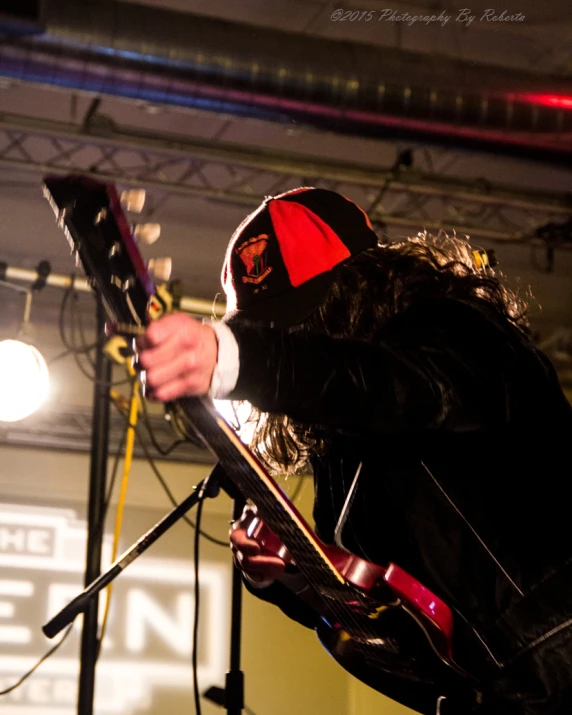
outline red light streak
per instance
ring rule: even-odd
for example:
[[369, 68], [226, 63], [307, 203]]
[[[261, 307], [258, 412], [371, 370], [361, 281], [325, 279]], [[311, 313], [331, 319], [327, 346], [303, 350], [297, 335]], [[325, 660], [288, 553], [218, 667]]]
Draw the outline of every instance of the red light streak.
[[549, 107], [572, 110], [572, 96], [567, 96], [548, 94], [524, 94], [520, 95], [517, 95], [517, 99], [532, 104], [536, 104]]

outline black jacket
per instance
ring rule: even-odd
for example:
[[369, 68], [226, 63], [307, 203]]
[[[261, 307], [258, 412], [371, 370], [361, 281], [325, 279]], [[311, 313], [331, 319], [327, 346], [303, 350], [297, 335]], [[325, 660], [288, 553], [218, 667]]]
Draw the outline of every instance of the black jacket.
[[[331, 542], [338, 515], [359, 463], [363, 464], [356, 497], [344, 535], [344, 543], [351, 551], [382, 565], [390, 561], [400, 565], [447, 602], [456, 614], [456, 651], [460, 661], [478, 677], [495, 683], [495, 688], [527, 713], [565, 713], [572, 704], [572, 673], [563, 684], [564, 660], [572, 660], [572, 592], [571, 463], [572, 413], [550, 361], [516, 328], [484, 301], [443, 299], [414, 306], [392, 319], [374, 342], [333, 339], [324, 335], [238, 323], [230, 324], [239, 344], [241, 367], [232, 399], [247, 399], [262, 410], [286, 414], [303, 423], [323, 426], [330, 433], [326, 454], [313, 460], [316, 495], [314, 514], [317, 532], [324, 541]], [[313, 613], [278, 583], [259, 595], [276, 603], [290, 616], [310, 627], [316, 622]], [[540, 663], [552, 644], [561, 667], [553, 678]]]

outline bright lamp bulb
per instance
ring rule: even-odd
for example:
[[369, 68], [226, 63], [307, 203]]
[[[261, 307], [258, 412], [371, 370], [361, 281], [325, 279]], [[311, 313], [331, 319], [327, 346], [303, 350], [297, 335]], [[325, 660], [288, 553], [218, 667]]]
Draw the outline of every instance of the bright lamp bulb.
[[47, 396], [49, 388], [49, 377], [47, 365], [41, 353], [34, 346], [15, 340], [0, 341], [0, 421], [9, 422], [21, 420], [29, 416], [39, 408]]

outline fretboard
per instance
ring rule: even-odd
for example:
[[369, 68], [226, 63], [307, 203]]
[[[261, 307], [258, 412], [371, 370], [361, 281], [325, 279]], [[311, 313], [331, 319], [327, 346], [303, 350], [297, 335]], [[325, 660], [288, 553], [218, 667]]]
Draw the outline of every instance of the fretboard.
[[270, 529], [275, 532], [291, 554], [298, 568], [305, 577], [324, 596], [346, 600], [351, 593], [353, 599], [357, 593], [348, 585], [329, 560], [310, 527], [276, 482], [240, 440], [226, 422], [206, 400], [195, 398], [183, 398], [177, 402], [185, 411], [209, 447], [219, 459], [228, 476], [246, 499], [254, 503], [261, 517]]

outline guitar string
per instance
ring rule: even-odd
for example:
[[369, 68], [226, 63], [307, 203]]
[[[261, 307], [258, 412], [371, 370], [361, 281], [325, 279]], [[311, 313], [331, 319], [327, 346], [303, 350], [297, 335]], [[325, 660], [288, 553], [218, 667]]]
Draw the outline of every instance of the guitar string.
[[[342, 629], [348, 633], [352, 639], [354, 648], [363, 654], [364, 658], [371, 657], [371, 641], [377, 642], [382, 647], [383, 636], [373, 628], [374, 618], [371, 626], [368, 622], [368, 614], [356, 614], [350, 603], [344, 598], [345, 594], [341, 594], [341, 601], [336, 596], [329, 598], [322, 593], [323, 585], [313, 574], [315, 566], [310, 562], [309, 569], [301, 570], [306, 580], [319, 600], [323, 603], [328, 614], [337, 620]], [[299, 551], [308, 551], [308, 540], [295, 533], [292, 537]], [[264, 486], [264, 490], [256, 489], [258, 500], [266, 501], [268, 497], [274, 498], [268, 487], [261, 482], [255, 482]], [[358, 588], [346, 582], [346, 588], [354, 591], [353, 598], [359, 597], [358, 602], [359, 606], [367, 609], [367, 604], [362, 603], [363, 594]], [[253, 472], [252, 467], [240, 459], [239, 464], [247, 468], [248, 473]], [[145, 330], [138, 327], [130, 331], [141, 335]], [[400, 657], [402, 654], [389, 651], [386, 655]], [[316, 551], [310, 546], [311, 557], [316, 558]], [[325, 566], [318, 561], [318, 571]], [[234, 452], [236, 446], [229, 442]], [[376, 600], [365, 594], [366, 599]], [[340, 584], [336, 582], [336, 589], [340, 589]], [[424, 633], [423, 638], [429, 638], [428, 634]], [[331, 574], [327, 572], [327, 578], [332, 578]], [[215, 431], [221, 430], [215, 424]], [[294, 527], [300, 529], [294, 520]], [[370, 613], [374, 614], [375, 610], [372, 608]], [[347, 597], [352, 597], [350, 592]], [[259, 478], [254, 471], [255, 477]], [[379, 603], [383, 606], [387, 604]]]
[[[382, 637], [371, 627], [365, 628], [362, 621], [369, 617], [365, 615], [357, 616], [354, 610], [346, 600], [339, 600], [329, 598], [320, 591], [323, 587], [307, 569], [305, 573], [301, 568], [304, 577], [320, 600], [324, 603], [327, 609], [339, 622], [341, 626], [349, 632], [356, 633], [365, 640], [378, 640]], [[141, 326], [133, 326], [120, 323], [116, 326], [119, 332], [132, 336], [144, 334], [145, 328]], [[308, 540], [295, 533], [292, 537], [299, 551], [308, 550]], [[354, 590], [354, 597], [361, 601], [364, 594], [356, 587], [346, 582], [346, 588]], [[356, 646], [365, 651], [366, 645], [357, 639]], [[257, 489], [259, 499], [266, 499], [268, 495]], [[366, 599], [375, 600], [365, 594]], [[340, 587], [340, 583], [336, 583], [336, 588]], [[368, 605], [361, 603], [359, 607]], [[268, 493], [273, 496], [266, 486]], [[327, 578], [332, 578], [330, 573]], [[380, 602], [381, 606], [387, 605]], [[310, 569], [314, 568], [310, 564]]]
[[[270, 496], [271, 501], [276, 502], [276, 497], [269, 488], [256, 473], [252, 465], [248, 463], [240, 453], [239, 446], [234, 443], [231, 438], [222, 431], [216, 417], [211, 413], [210, 409], [199, 400], [199, 404], [202, 408], [207, 419], [206, 428], [219, 439], [206, 439], [214, 451], [217, 444], [223, 454], [227, 454], [238, 467], [245, 477], [249, 478], [251, 492], [252, 500], [265, 503]], [[358, 618], [350, 605], [344, 601], [333, 601], [320, 592], [321, 584], [316, 582], [312, 572], [307, 572], [305, 576], [315, 592], [341, 624], [363, 637], [371, 639], [379, 639], [379, 634], [370, 628], [365, 628]], [[308, 539], [303, 536], [299, 537], [295, 530], [294, 540], [299, 550], [308, 552]], [[313, 558], [317, 556], [321, 559], [321, 555], [310, 544], [310, 553]], [[291, 517], [295, 529], [299, 532], [299, 528], [295, 520]], [[187, 407], [192, 410], [194, 405], [187, 403]], [[326, 572], [327, 577], [332, 579], [332, 573]], [[355, 588], [355, 597], [359, 594], [359, 590]], [[341, 586], [336, 580], [336, 590]], [[240, 449], [245, 449], [241, 442]], [[183, 404], [188, 401], [182, 399]], [[361, 616], [362, 620], [368, 616]], [[287, 504], [283, 508], [288, 509]], [[223, 438], [221, 445], [221, 434]]]
[[[301, 568], [303, 574], [317, 596], [327, 607], [330, 613], [338, 619], [341, 625], [348, 630], [368, 639], [380, 640], [383, 636], [369, 627], [365, 629], [364, 625], [366, 614], [358, 618], [350, 604], [345, 601], [333, 601], [329, 599], [321, 592], [322, 584], [315, 581], [312, 570], [304, 572]], [[447, 663], [438, 650], [427, 630], [421, 626], [417, 618], [413, 617], [403, 606], [399, 611], [405, 611], [415, 622], [424, 640], [428, 641], [427, 646], [431, 648], [437, 658]], [[271, 500], [273, 495], [263, 482], [255, 482], [251, 487], [253, 498], [259, 502], [264, 503], [268, 495], [265, 491], [269, 493]], [[307, 548], [307, 540], [304, 536], [300, 537], [295, 533], [291, 537], [294, 542]], [[367, 644], [357, 640], [354, 646], [367, 655]], [[240, 466], [250, 472], [250, 465], [241, 461]], [[357, 594], [361, 593], [358, 588], [351, 586]], [[400, 656], [400, 652], [392, 655]], [[262, 484], [263, 490], [258, 486]]]
[[[347, 622], [347, 618], [341, 617], [345, 614], [339, 612], [338, 601], [333, 609], [332, 605], [320, 591], [319, 583], [314, 580], [313, 576], [308, 577], [306, 574], [306, 577], [315, 592], [325, 604], [330, 606], [331, 611], [336, 611], [335, 615], [341, 623]], [[145, 331], [141, 326], [133, 326], [122, 323], [118, 323], [115, 328], [122, 333], [132, 335], [138, 335]], [[365, 634], [360, 626], [351, 609], [346, 606], [347, 614], [351, 616], [351, 620], [353, 620], [352, 626], [359, 632], [360, 630], [365, 635], [369, 635], [374, 638], [376, 633]], [[257, 488], [258, 482], [255, 482], [256, 491], [258, 492], [258, 500], [262, 500], [266, 501], [268, 496], [264, 491]], [[296, 538], [298, 549], [307, 549], [307, 541]], [[245, 463], [249, 473], [251, 472], [250, 466]], [[242, 466], [243, 462], [239, 460], [239, 465]], [[210, 418], [212, 416], [207, 412]], [[266, 486], [266, 491], [269, 491]]]
[[[332, 604], [321, 595], [318, 588], [313, 583], [313, 578], [305, 576], [313, 587], [317, 595], [324, 601], [331, 611], [336, 611], [335, 615], [339, 618], [341, 624], [344, 625], [344, 616], [349, 615], [351, 620], [359, 633], [369, 639], [373, 639], [377, 641], [383, 640], [383, 636], [369, 628], [364, 628], [362, 624], [367, 616], [362, 615], [360, 620], [356, 622], [353, 609], [345, 601], [336, 602], [336, 608], [332, 607]], [[437, 659], [441, 661], [444, 665], [452, 668], [454, 672], [458, 672], [455, 666], [454, 662], [449, 662], [439, 651], [438, 647], [429, 633], [417, 616], [404, 606], [402, 606], [399, 612], [405, 612], [413, 621], [420, 631], [419, 635], [426, 641], [427, 647], [431, 649]], [[371, 658], [371, 644], [359, 641], [354, 641], [354, 646], [363, 653], [366, 658]], [[387, 651], [388, 656], [402, 657], [401, 652], [393, 653]], [[340, 611], [338, 605], [342, 608], [342, 616], [340, 619]]]
[[[388, 672], [397, 671], [406, 676], [406, 672], [411, 666], [411, 660], [403, 662], [391, 664], [391, 658], [404, 658], [402, 651], [393, 652], [382, 644], [387, 639], [378, 631], [372, 629], [375, 620], [371, 626], [365, 627], [367, 615], [357, 617], [350, 605], [344, 601], [332, 601], [321, 594], [319, 584], [315, 584], [313, 577], [304, 574], [307, 580], [320, 600], [324, 603], [331, 614], [337, 618], [341, 626], [351, 637], [354, 649], [361, 654], [366, 662], [372, 658], [372, 648], [378, 647], [378, 653], [384, 648], [385, 662], [385, 668], [380, 662], [379, 667]], [[418, 624], [420, 631], [420, 636], [425, 639], [430, 640], [429, 634]], [[440, 658], [440, 654], [434, 649], [436, 656]]]
[[[249, 481], [250, 492], [249, 496], [256, 502], [263, 505], [270, 499], [274, 504], [277, 497], [272, 492], [268, 485], [263, 482], [249, 463], [240, 458], [238, 464], [240, 470]], [[300, 556], [304, 554], [306, 559], [308, 559], [308, 550], [313, 559], [319, 558], [323, 558], [312, 546], [308, 544], [308, 539], [304, 537], [298, 537], [299, 527], [295, 520], [291, 515], [289, 528], [293, 528], [294, 543]], [[230, 444], [234, 463], [236, 463], [236, 452], [238, 448], [231, 440]], [[313, 569], [318, 568], [325, 569], [324, 564], [317, 561], [318, 566], [312, 563], [310, 558], [309, 568]], [[310, 579], [316, 590], [319, 594], [319, 590], [314, 582], [312, 574], [310, 573]], [[287, 503], [281, 506], [286, 510], [286, 516], [288, 513], [288, 508]], [[332, 574], [326, 571], [326, 578], [332, 579]], [[336, 580], [335, 587], [339, 589], [340, 583]], [[285, 525], [279, 524], [279, 530]], [[332, 568], [330, 564], [327, 567], [330, 571]], [[223, 448], [228, 445], [224, 444]], [[291, 537], [293, 532], [290, 532]], [[272, 523], [272, 516], [270, 520]]]
[[[321, 584], [315, 580], [312, 572], [305, 571], [302, 566], [301, 571], [318, 598], [325, 606], [330, 615], [337, 619], [340, 625], [352, 638], [354, 649], [363, 654], [364, 659], [371, 659], [372, 640], [377, 643], [381, 649], [383, 636], [373, 628], [373, 622], [370, 626], [366, 621], [367, 615], [357, 616], [350, 604], [343, 600], [333, 600], [325, 596], [321, 591]], [[402, 653], [392, 653], [388, 648], [386, 656], [402, 657]], [[294, 536], [294, 541], [298, 541], [300, 537]]]
[[[311, 567], [309, 571], [301, 569], [304, 576], [318, 598], [326, 607], [328, 613], [336, 619], [342, 627], [350, 636], [355, 635], [352, 639], [354, 649], [363, 655], [364, 661], [371, 660], [371, 641], [377, 642], [381, 647], [382, 636], [372, 628], [373, 624], [365, 628], [364, 623], [367, 616], [363, 615], [359, 619], [350, 605], [344, 601], [338, 601], [327, 598], [321, 591], [321, 584], [315, 580]], [[263, 505], [267, 503], [268, 497], [275, 502], [275, 497], [266, 485], [260, 481], [258, 476], [254, 472], [255, 480], [250, 480], [247, 497]], [[293, 542], [304, 551], [308, 550], [307, 539], [295, 533], [290, 535]], [[252, 476], [252, 467], [241, 459], [237, 465], [242, 473], [246, 472], [245, 476]], [[393, 671], [399, 671], [403, 674], [403, 662], [393, 665]], [[393, 653], [387, 649], [387, 657], [403, 657], [401, 653]], [[391, 664], [386, 665], [385, 672], [391, 672]], [[406, 669], [411, 664], [405, 664]], [[327, 573], [328, 577], [331, 578], [331, 574]], [[235, 446], [231, 442], [231, 447]], [[232, 460], [236, 463], [237, 459]]]
[[[379, 639], [379, 635], [373, 629], [364, 627], [349, 604], [344, 601], [339, 601], [327, 598], [320, 590], [324, 587], [314, 578], [312, 563], [308, 568], [307, 564], [300, 564], [299, 568], [317, 596], [337, 619], [348, 631], [352, 631], [367, 639]], [[250, 485], [251, 497], [255, 503], [267, 503], [268, 494], [255, 483]], [[308, 551], [308, 541], [295, 533], [290, 535], [295, 547], [301, 552]], [[360, 591], [356, 589], [356, 596]]]

